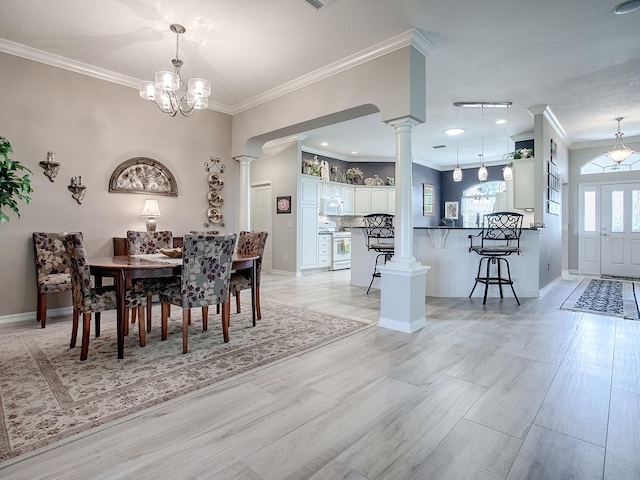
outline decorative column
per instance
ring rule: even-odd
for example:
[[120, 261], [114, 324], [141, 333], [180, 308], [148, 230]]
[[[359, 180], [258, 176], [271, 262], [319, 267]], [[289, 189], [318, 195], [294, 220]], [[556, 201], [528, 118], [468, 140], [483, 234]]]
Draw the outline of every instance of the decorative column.
[[378, 324], [379, 326], [409, 333], [416, 331], [427, 325], [425, 315], [426, 275], [430, 267], [421, 265], [413, 255], [412, 176], [411, 128], [419, 122], [409, 118], [388, 122], [395, 128], [396, 138], [396, 165], [395, 212], [394, 227], [395, 231], [394, 256], [385, 266], [379, 268], [381, 275], [381, 314]]
[[250, 231], [250, 197], [251, 193], [250, 178], [250, 164], [252, 160], [255, 160], [255, 157], [245, 156], [234, 157], [240, 163], [239, 190], [239, 231]]

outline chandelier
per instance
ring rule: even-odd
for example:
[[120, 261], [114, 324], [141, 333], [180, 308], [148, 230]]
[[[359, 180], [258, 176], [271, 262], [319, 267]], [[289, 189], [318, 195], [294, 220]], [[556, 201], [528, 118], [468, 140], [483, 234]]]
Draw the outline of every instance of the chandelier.
[[627, 147], [623, 144], [622, 139], [623, 134], [620, 130], [620, 123], [623, 117], [616, 118], [618, 125], [618, 130], [616, 134], [615, 133], [616, 139], [615, 144], [611, 150], [607, 152], [607, 156], [612, 160], [618, 165], [630, 156], [635, 151]]
[[195, 110], [206, 109], [208, 105], [208, 98], [211, 92], [211, 84], [208, 80], [200, 78], [194, 78], [185, 83], [180, 74], [180, 70], [183, 64], [178, 55], [180, 35], [186, 32], [185, 27], [179, 24], [170, 24], [170, 30], [176, 34], [176, 53], [172, 63], [175, 71], [160, 71], [155, 74], [155, 81], [144, 81], [140, 83], [139, 91], [142, 98], [154, 102], [162, 112], [174, 117], [179, 111], [183, 116], [191, 116]]

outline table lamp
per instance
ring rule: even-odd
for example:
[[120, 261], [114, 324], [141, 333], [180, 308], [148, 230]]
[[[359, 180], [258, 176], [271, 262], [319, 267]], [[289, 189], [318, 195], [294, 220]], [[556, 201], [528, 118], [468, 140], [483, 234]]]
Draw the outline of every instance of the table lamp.
[[145, 223], [148, 232], [156, 231], [156, 224], [155, 217], [159, 217], [161, 215], [159, 210], [158, 201], [154, 199], [146, 199], [143, 210], [140, 216], [143, 217], [148, 217]]

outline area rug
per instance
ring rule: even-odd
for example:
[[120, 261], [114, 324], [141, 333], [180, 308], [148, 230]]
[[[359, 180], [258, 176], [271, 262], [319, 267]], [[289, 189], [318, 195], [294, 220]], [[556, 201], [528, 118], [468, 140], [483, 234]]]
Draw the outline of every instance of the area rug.
[[[231, 315], [230, 342], [223, 344], [220, 317], [209, 312], [209, 331], [202, 332], [200, 309], [192, 309], [192, 323], [189, 330], [189, 354], [182, 355], [181, 310], [176, 307], [172, 308], [168, 339], [160, 341], [160, 320], [154, 316], [153, 328], [143, 349], [138, 344], [137, 326], [133, 326], [125, 340], [125, 358], [117, 361], [115, 312], [103, 313], [101, 337], [91, 339], [88, 360], [79, 361], [80, 347], [69, 349], [71, 322], [50, 322], [44, 330], [33, 323], [20, 331], [4, 334], [0, 338], [0, 462], [78, 433], [268, 364], [328, 343], [371, 326], [364, 320], [324, 313], [265, 298], [261, 300], [262, 317], [255, 328], [251, 326], [251, 312]], [[154, 306], [154, 313], [160, 309]]]
[[627, 281], [594, 279], [584, 278], [562, 305], [561, 309], [613, 316], [633, 320], [639, 320], [639, 315], [637, 301], [640, 283]]

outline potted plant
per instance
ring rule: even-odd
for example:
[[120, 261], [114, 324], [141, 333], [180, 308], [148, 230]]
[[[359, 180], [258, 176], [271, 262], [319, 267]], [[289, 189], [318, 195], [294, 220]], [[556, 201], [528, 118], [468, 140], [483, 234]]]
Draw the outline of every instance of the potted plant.
[[509, 161], [506, 167], [513, 167], [514, 165], [513, 160], [521, 159], [523, 158], [527, 158], [532, 157], [533, 149], [522, 148], [508, 153], [502, 158]]
[[362, 171], [358, 168], [357, 167], [353, 167], [346, 170], [346, 178], [350, 183], [355, 184], [362, 184], [364, 180], [364, 176]]
[[320, 176], [320, 170], [321, 164], [316, 155], [313, 160], [302, 160], [303, 173], [309, 175]]
[[[0, 224], [7, 223], [10, 219], [6, 212], [7, 207], [11, 210], [20, 218], [20, 214], [17, 201], [22, 200], [28, 204], [31, 200], [28, 194], [33, 192], [30, 180], [29, 173], [33, 173], [19, 162], [10, 159], [9, 154], [13, 152], [11, 145], [5, 137], [0, 136]], [[25, 172], [25, 174], [21, 176], [21, 172]]]

